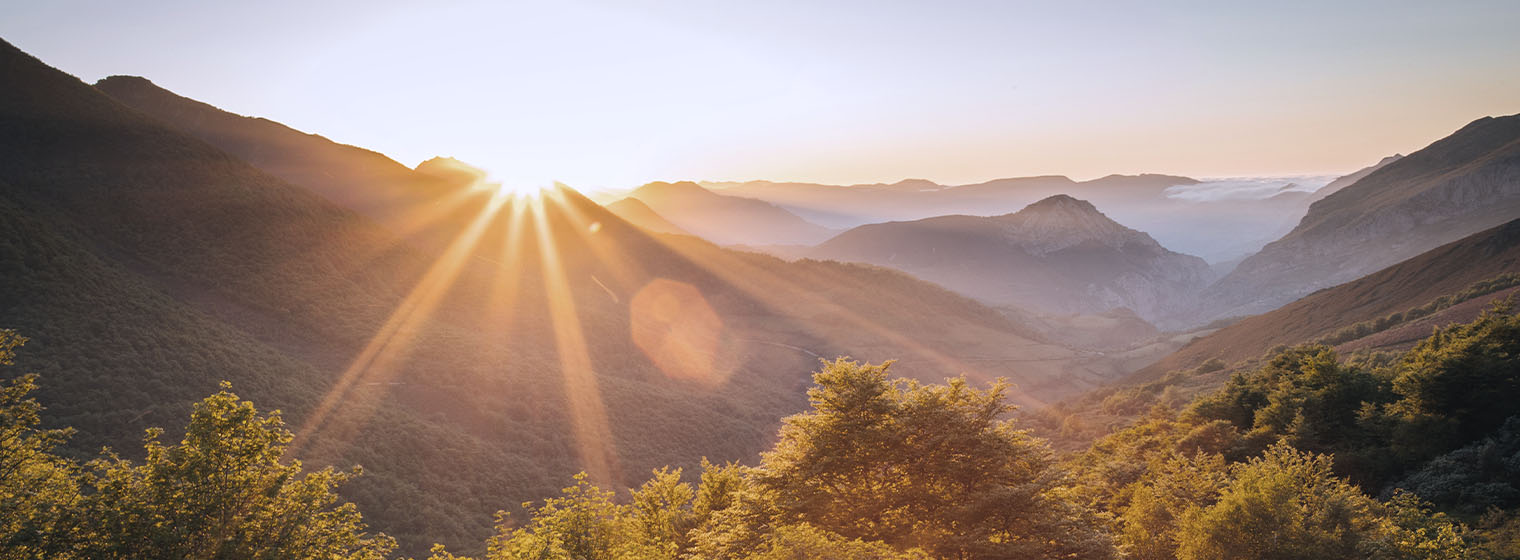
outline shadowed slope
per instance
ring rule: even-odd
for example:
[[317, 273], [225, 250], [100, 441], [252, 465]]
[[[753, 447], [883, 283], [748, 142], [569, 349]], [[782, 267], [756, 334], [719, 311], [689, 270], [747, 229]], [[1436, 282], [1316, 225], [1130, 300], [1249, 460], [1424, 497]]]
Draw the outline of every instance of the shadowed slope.
[[1350, 281], [1441, 245], [1520, 217], [1520, 115], [1482, 118], [1423, 149], [1377, 169], [1351, 185], [1313, 204], [1297, 227], [1246, 260], [1204, 294], [1203, 313], [1210, 317], [1240, 316], [1268, 311], [1319, 289]]
[[1460, 291], [1474, 284], [1508, 272], [1520, 272], [1520, 219], [1445, 245], [1359, 279], [1315, 293], [1271, 312], [1245, 319], [1191, 343], [1177, 352], [1135, 374], [1134, 379], [1154, 378], [1169, 371], [1190, 368], [1217, 357], [1227, 363], [1259, 357], [1275, 346], [1312, 341], [1344, 327], [1423, 305], [1438, 297]]

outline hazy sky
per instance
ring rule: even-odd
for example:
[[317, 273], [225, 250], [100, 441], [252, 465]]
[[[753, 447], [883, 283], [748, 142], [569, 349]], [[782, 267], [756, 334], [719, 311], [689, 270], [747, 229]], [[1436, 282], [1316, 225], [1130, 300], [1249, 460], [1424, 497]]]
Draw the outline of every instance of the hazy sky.
[[377, 149], [410, 166], [434, 154], [460, 157], [514, 183], [557, 179], [581, 188], [624, 187], [651, 180], [797, 180], [849, 183], [920, 177], [953, 184], [1017, 175], [1064, 174], [1080, 179], [1112, 173], [1158, 172], [1202, 176], [1313, 174], [1347, 172], [1395, 152], [1409, 153], [1481, 116], [1520, 113], [1520, 2], [1159, 2], [825, 2], [819, 1], [537, 2], [327, 2], [315, 0], [257, 2], [0, 0], [0, 37], [90, 83], [111, 74], [142, 75], [171, 90], [239, 113], [263, 116], [346, 143]]

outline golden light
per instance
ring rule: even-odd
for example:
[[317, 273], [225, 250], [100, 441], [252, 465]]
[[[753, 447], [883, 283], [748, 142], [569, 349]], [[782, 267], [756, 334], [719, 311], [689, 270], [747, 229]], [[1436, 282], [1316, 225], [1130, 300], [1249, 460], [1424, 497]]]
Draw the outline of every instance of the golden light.
[[535, 197], [541, 196], [543, 192], [549, 189], [552, 183], [535, 183], [511, 181], [513, 182], [480, 182], [476, 188], [493, 192], [500, 196], [512, 196]]
[[601, 398], [599, 385], [571, 289], [545, 209], [546, 205], [560, 202], [552, 195], [535, 199], [529, 202], [539, 247], [541, 271], [544, 280], [556, 350], [560, 363], [565, 396], [570, 414], [572, 434], [580, 464], [595, 482], [610, 483], [620, 478], [618, 459], [605, 406]]
[[716, 358], [723, 327], [722, 321], [697, 288], [689, 284], [657, 277], [637, 292], [630, 302], [630, 329], [634, 343], [667, 377], [710, 385], [716, 385], [728, 379], [727, 372], [716, 367]]

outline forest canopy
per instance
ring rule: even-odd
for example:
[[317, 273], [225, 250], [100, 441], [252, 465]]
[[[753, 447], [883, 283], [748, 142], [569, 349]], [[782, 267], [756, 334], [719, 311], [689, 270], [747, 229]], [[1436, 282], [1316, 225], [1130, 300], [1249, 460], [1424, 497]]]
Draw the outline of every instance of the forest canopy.
[[[1224, 388], [1177, 409], [1157, 407], [1146, 418], [1064, 459], [1016, 423], [1003, 380], [979, 389], [961, 377], [930, 385], [890, 376], [891, 363], [866, 364], [842, 358], [823, 363], [808, 394], [810, 410], [784, 419], [777, 443], [752, 466], [703, 462], [700, 473], [659, 468], [638, 488], [604, 489], [581, 473], [557, 496], [523, 505], [521, 515], [497, 514], [497, 532], [471, 553], [486, 559], [1063, 558], [1067, 559], [1154, 558], [1513, 558], [1520, 554], [1520, 488], [1520, 420], [1511, 415], [1520, 381], [1520, 318], [1499, 307], [1468, 324], [1444, 328], [1402, 355], [1344, 361], [1324, 345], [1283, 349], [1255, 371], [1237, 373]], [[109, 451], [82, 463], [56, 452], [72, 431], [41, 428], [36, 375], [11, 375], [0, 396], [0, 556], [7, 558], [388, 558], [397, 547], [393, 538], [368, 530], [357, 507], [340, 498], [341, 486], [361, 470], [310, 469], [285, 455], [292, 436], [276, 412], [262, 413], [226, 386], [195, 405], [180, 441], [165, 443], [162, 429], [146, 432], [142, 461], [131, 461]], [[8, 364], [26, 340], [14, 331], [0, 330], [0, 364]], [[465, 559], [435, 544], [431, 559]]]

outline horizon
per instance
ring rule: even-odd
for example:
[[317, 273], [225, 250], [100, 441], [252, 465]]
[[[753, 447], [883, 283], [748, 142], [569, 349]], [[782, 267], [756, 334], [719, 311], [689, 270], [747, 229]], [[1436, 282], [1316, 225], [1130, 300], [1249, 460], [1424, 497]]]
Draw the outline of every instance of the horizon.
[[1175, 2], [1141, 6], [1103, 3], [1050, 7], [962, 2], [950, 7], [879, 6], [839, 2], [816, 6], [714, 7], [689, 2], [621, 3], [579, 2], [542, 6], [503, 6], [464, 2], [426, 8], [335, 2], [248, 6], [171, 3], [139, 7], [84, 1], [10, 5], [0, 36], [88, 83], [110, 75], [138, 75], [182, 96], [380, 152], [410, 167], [431, 156], [455, 156], [510, 184], [544, 184], [556, 180], [586, 191], [630, 188], [657, 180], [801, 182], [848, 185], [922, 178], [941, 184], [970, 184], [997, 178], [1060, 174], [1080, 180], [1115, 174], [1152, 173], [1217, 178], [1345, 174], [1395, 153], [1410, 153], [1476, 119], [1520, 112], [1520, 78], [1506, 69], [1520, 54], [1520, 38], [1506, 31], [1520, 16], [1520, 5], [1502, 2], [1436, 6], [1353, 2], [1327, 6], [1219, 7]]

